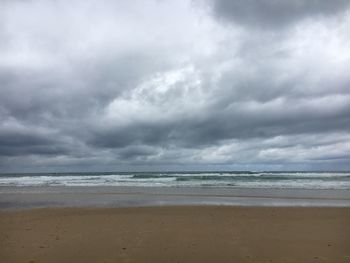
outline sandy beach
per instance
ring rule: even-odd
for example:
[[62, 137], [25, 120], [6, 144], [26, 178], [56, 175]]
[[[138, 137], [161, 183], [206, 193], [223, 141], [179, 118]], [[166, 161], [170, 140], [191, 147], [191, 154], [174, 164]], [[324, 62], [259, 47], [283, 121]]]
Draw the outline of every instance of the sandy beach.
[[350, 208], [329, 208], [237, 207], [203, 206], [174, 206], [172, 207], [88, 208], [50, 208], [4, 211], [0, 211], [0, 254], [1, 262], [11, 263], [24, 262], [131, 262], [333, 262], [350, 262]]

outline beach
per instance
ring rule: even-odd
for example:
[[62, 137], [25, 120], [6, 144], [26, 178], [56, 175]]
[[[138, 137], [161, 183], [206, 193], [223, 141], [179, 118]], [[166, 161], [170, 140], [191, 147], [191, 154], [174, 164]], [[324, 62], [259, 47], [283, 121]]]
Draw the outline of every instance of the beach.
[[228, 262], [350, 262], [350, 191], [346, 189], [301, 189], [210, 187], [103, 186], [74, 186], [35, 185], [31, 186], [0, 186], [0, 262], [12, 263], [91, 262]]
[[0, 211], [0, 254], [1, 262], [36, 262], [204, 262], [350, 262], [350, 208], [310, 207], [243, 207], [221, 206], [163, 206], [161, 207], [95, 208], [55, 208], [4, 210]]
[[317, 263], [350, 263], [350, 0], [262, 0], [183, 0], [179, 1], [65, 0], [0, 0], [0, 263]]
[[350, 191], [342, 189], [259, 189], [220, 187], [143, 187], [89, 186], [48, 186], [32, 186], [18, 187], [2, 186], [0, 189], [0, 209], [13, 209], [55, 207], [130, 207], [151, 206], [212, 205], [245, 206], [269, 206], [292, 207], [296, 206], [319, 207], [350, 207]]

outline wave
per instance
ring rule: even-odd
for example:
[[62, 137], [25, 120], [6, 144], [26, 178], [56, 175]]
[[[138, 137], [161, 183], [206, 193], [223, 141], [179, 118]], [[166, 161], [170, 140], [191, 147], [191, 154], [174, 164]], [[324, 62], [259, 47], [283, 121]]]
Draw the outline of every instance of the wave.
[[322, 173], [314, 172], [211, 172], [179, 173], [100, 173], [86, 174], [82, 173], [74, 174], [70, 173], [64, 174], [0, 174], [0, 186], [142, 186], [147, 187], [151, 186], [184, 187], [220, 187], [243, 188], [279, 188], [312, 189], [350, 189], [350, 173], [336, 173], [326, 172]]

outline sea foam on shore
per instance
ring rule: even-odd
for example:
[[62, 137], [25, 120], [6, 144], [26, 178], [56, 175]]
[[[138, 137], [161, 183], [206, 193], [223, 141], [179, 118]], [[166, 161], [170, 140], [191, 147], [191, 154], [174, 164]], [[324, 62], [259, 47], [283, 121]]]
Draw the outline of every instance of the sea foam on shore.
[[0, 174], [0, 186], [113, 186], [168, 187], [219, 187], [242, 188], [251, 188], [278, 189], [282, 188], [297, 189], [350, 189], [350, 172], [152, 172], [133, 173], [49, 173], [27, 174]]

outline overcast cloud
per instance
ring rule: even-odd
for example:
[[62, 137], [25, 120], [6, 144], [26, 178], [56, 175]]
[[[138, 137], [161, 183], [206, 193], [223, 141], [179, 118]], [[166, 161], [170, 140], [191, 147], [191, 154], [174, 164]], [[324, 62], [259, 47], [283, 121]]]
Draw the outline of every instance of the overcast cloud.
[[16, 0], [0, 2], [0, 168], [2, 172], [15, 171], [92, 171], [139, 170], [350, 170], [350, 1], [342, 0], [282, 0], [278, 1], [268, 0], [178, 0], [123, 1], [103, 0]]

